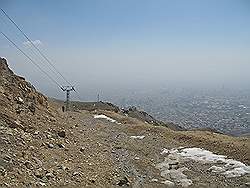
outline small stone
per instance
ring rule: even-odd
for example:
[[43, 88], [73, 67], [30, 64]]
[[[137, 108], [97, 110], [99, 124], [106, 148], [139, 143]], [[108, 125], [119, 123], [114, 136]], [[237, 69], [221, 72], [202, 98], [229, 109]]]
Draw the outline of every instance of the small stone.
[[17, 120], [9, 124], [9, 127], [12, 128], [19, 128], [23, 129], [23, 127], [20, 120]]
[[53, 138], [52, 137], [49, 133], [46, 137], [49, 139]]
[[4, 160], [9, 162], [11, 159], [11, 157], [7, 155], [5, 155], [3, 159], [4, 159]]
[[53, 174], [52, 173], [48, 173], [44, 176], [46, 176], [46, 178], [52, 178], [53, 176]]
[[81, 174], [79, 172], [75, 172], [71, 175], [76, 176]]
[[122, 147], [120, 146], [116, 146], [113, 148], [118, 149], [122, 149]]
[[65, 148], [65, 146], [63, 144], [59, 143], [57, 144], [59, 148]]
[[39, 181], [39, 185], [44, 186], [46, 186], [46, 183], [40, 182]]
[[36, 177], [42, 179], [44, 177], [44, 173], [43, 169], [40, 168], [36, 170], [34, 174]]
[[33, 146], [29, 146], [30, 151], [31, 150], [34, 150], [36, 148]]
[[158, 182], [158, 179], [154, 178], [150, 181], [153, 182]]
[[46, 144], [44, 143], [42, 143], [41, 146], [42, 147], [46, 146]]
[[24, 102], [24, 100], [20, 97], [17, 98], [17, 103], [19, 104], [23, 104]]
[[31, 158], [36, 162], [37, 165], [42, 166], [43, 165], [42, 161], [35, 157]]
[[28, 108], [30, 111], [31, 112], [34, 114], [35, 114], [36, 108], [34, 104], [32, 102], [28, 107]]
[[34, 135], [38, 135], [39, 133], [39, 131], [35, 131], [34, 134]]
[[83, 147], [81, 147], [80, 150], [82, 152], [84, 152], [85, 148]]
[[56, 118], [52, 117], [49, 119], [51, 122], [56, 122]]
[[177, 161], [173, 161], [169, 162], [169, 165], [178, 165], [180, 163]]
[[54, 145], [50, 143], [51, 144], [48, 144], [49, 149], [50, 148], [54, 148]]
[[32, 163], [30, 161], [26, 161], [24, 164], [28, 169], [32, 169], [33, 167]]
[[62, 164], [59, 168], [63, 170], [67, 170], [68, 168], [63, 165]]
[[129, 181], [127, 177], [123, 177], [123, 179], [119, 180], [120, 181], [116, 184], [119, 186], [129, 186]]
[[7, 171], [3, 168], [5, 167], [0, 166], [0, 174], [3, 176], [5, 176], [6, 172]]
[[95, 179], [91, 179], [89, 180], [91, 183], [95, 183], [97, 181]]
[[64, 131], [60, 131], [58, 132], [58, 136], [59, 136], [63, 138], [67, 137], [66, 136], [66, 132]]
[[25, 111], [23, 109], [18, 107], [17, 109], [16, 107], [16, 113], [19, 114], [23, 111]]

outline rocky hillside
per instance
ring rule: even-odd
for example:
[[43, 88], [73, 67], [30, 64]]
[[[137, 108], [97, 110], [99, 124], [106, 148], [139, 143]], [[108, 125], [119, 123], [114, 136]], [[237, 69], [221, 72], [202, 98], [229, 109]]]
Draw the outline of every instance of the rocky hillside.
[[[250, 167], [250, 145], [249, 138], [236, 138], [207, 131], [175, 131], [166, 126], [155, 126], [155, 122], [151, 122], [151, 117], [133, 109], [123, 112], [102, 108], [93, 108], [94, 104], [89, 104], [87, 110], [80, 106], [77, 110], [65, 113], [61, 111], [62, 104], [56, 100], [51, 101], [36, 91], [34, 87], [23, 78], [15, 75], [9, 68], [5, 59], [1, 59], [0, 64], [0, 187], [135, 187], [247, 187], [250, 183]], [[150, 118], [146, 122], [145, 117]]]
[[10, 70], [5, 59], [0, 58], [0, 101], [1, 109], [0, 116], [2, 121], [9, 124], [13, 127], [18, 127], [23, 129], [29, 129], [29, 124], [20, 123], [25, 119], [27, 115], [33, 115], [40, 111], [48, 112], [48, 105], [47, 98], [43, 95], [37, 92], [36, 90], [30, 83], [26, 82], [24, 78], [16, 75]]

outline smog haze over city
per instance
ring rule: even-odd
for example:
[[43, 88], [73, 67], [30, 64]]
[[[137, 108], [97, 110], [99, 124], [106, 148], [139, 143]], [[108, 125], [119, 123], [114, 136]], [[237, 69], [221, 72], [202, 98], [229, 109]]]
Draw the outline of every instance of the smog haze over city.
[[[53, 1], [48, 0], [36, 1], [0, 0], [1, 7], [13, 18], [30, 37], [35, 45], [49, 57], [57, 68], [72, 82], [84, 101], [96, 101], [98, 93], [101, 100], [113, 102], [123, 107], [136, 106], [141, 109], [145, 110], [159, 119], [176, 123], [186, 128], [200, 128], [209, 127], [232, 135], [248, 134], [250, 130], [250, 8], [250, 0], [188, 0], [125, 0], [99, 0]], [[10, 67], [29, 81], [40, 91], [51, 97], [65, 99], [65, 94], [29, 63], [26, 57], [19, 53], [4, 37], [0, 35], [0, 55], [8, 59]], [[45, 70], [51, 73], [35, 55], [31, 48], [31, 43], [15, 33], [16, 29], [1, 12], [0, 29], [7, 34], [28, 54], [40, 63]], [[60, 80], [60, 84], [65, 85], [64, 80]], [[78, 98], [72, 94], [73, 100]]]

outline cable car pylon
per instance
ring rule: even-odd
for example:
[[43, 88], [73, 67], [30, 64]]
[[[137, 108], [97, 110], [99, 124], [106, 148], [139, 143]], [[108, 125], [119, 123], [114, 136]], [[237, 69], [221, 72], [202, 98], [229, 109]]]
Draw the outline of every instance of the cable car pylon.
[[65, 100], [66, 104], [66, 111], [69, 111], [70, 95], [71, 90], [72, 91], [76, 91], [75, 90], [74, 86], [61, 86], [61, 89], [64, 91], [66, 91], [66, 102]]

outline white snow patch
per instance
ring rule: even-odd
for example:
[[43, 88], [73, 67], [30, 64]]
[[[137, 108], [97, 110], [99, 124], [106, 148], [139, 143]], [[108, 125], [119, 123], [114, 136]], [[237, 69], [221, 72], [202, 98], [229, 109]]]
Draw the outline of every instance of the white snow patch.
[[165, 154], [169, 154], [169, 151], [171, 151], [167, 149], [165, 148], [164, 148], [161, 153], [161, 155]]
[[179, 153], [177, 153], [185, 158], [187, 158], [192, 159], [196, 161], [209, 162], [224, 162], [226, 156], [213, 154], [213, 153], [207, 150], [206, 150], [199, 148], [186, 148], [180, 151], [182, 152]]
[[167, 180], [160, 182], [168, 186], [169, 187], [174, 187], [175, 185], [172, 181]]
[[[169, 154], [169, 156], [164, 158], [166, 159], [162, 162], [156, 165], [156, 168], [160, 170], [161, 172], [161, 176], [166, 179], [162, 182], [161, 183], [171, 186], [179, 185], [183, 187], [187, 187], [193, 184], [191, 179], [188, 179], [187, 175], [184, 174], [183, 171], [190, 170], [185, 167], [179, 168], [178, 165], [178, 156], [174, 153], [170, 154], [170, 152], [168, 152]], [[170, 151], [173, 152], [174, 150]]]
[[130, 138], [137, 139], [142, 139], [146, 136], [130, 136]]
[[208, 169], [208, 170], [213, 172], [216, 173], [221, 173], [225, 171], [225, 169], [223, 167], [213, 166]]
[[171, 150], [164, 148], [161, 153], [162, 155], [165, 154], [173, 154], [178, 152], [178, 149], [169, 149]]
[[225, 176], [229, 178], [234, 177], [239, 177], [250, 173], [250, 166], [248, 166], [243, 163], [242, 162], [231, 159], [227, 159], [227, 156], [214, 154], [210, 151], [204, 149], [198, 148], [185, 148], [183, 149], [170, 149], [172, 150], [163, 149], [162, 154], [166, 153], [170, 154], [174, 154], [180, 157], [185, 159], [189, 159], [204, 163], [209, 163], [216, 164], [219, 166], [213, 165], [209, 170], [216, 173], [220, 173]]
[[94, 118], [97, 119], [105, 119], [113, 123], [116, 123], [117, 121], [105, 115], [101, 114], [102, 115], [94, 115]]

